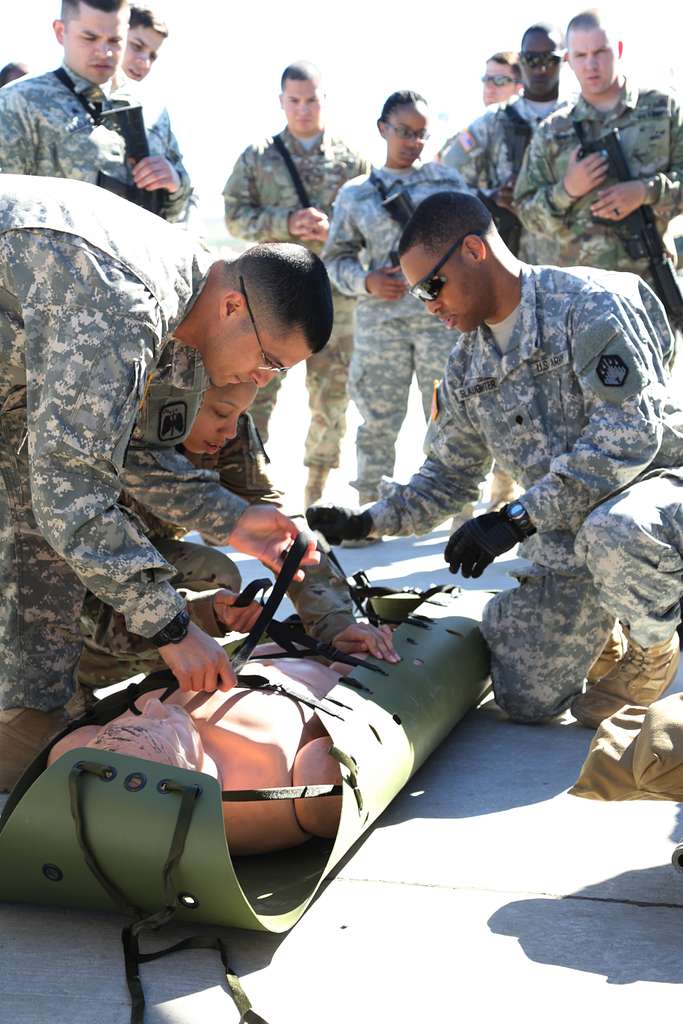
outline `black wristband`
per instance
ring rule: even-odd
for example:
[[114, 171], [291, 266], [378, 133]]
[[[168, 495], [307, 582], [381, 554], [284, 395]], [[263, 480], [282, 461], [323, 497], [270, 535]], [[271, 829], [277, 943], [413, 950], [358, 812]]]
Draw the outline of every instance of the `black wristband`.
[[189, 630], [190, 618], [187, 609], [183, 609], [164, 627], [156, 634], [150, 638], [150, 642], [156, 646], [161, 647], [171, 643], [176, 644], [180, 643], [187, 635]]

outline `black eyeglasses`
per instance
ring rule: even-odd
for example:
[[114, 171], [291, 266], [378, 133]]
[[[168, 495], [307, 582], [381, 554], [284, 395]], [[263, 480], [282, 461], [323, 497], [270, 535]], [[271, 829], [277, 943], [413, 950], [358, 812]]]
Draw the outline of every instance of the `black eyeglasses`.
[[557, 65], [561, 62], [562, 57], [556, 54], [548, 52], [544, 53], [531, 51], [533, 52], [521, 52], [519, 56], [520, 62], [526, 66], [533, 69], [546, 68], [551, 65]]
[[430, 139], [430, 135], [426, 128], [416, 132], [407, 126], [402, 124], [398, 124], [385, 120], [384, 123], [395, 132], [398, 137], [405, 140], [424, 142]]
[[484, 74], [481, 78], [481, 82], [484, 84], [492, 84], [498, 87], [502, 87], [506, 84], [511, 84], [516, 82], [516, 79], [511, 76], [500, 74], [496, 74], [492, 75], [488, 74]]
[[468, 232], [453, 243], [432, 269], [419, 281], [409, 289], [411, 295], [423, 302], [433, 301], [439, 294], [447, 279], [438, 273], [451, 256], [467, 237], [474, 235], [481, 238], [480, 232]]
[[245, 286], [243, 278], [240, 274], [239, 280], [241, 292], [245, 299], [245, 303], [258, 345], [263, 358], [263, 365], [255, 368], [280, 374], [285, 373], [288, 368], [275, 363], [265, 351], [262, 345]]

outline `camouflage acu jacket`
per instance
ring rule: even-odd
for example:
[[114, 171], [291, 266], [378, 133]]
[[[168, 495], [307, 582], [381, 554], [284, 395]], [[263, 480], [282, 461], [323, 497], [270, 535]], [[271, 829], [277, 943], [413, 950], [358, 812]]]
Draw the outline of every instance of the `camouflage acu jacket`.
[[[388, 301], [369, 294], [364, 284], [368, 273], [390, 264], [398, 246], [403, 227], [385, 209], [378, 189], [367, 174], [348, 183], [341, 189], [335, 202], [330, 232], [322, 255], [333, 283], [344, 294], [358, 297], [357, 317], [359, 326], [374, 320], [425, 316], [422, 303], [408, 294], [398, 301]], [[433, 162], [411, 168], [401, 175], [382, 168], [373, 171], [386, 190], [388, 197], [403, 190], [415, 206], [427, 197], [441, 191], [453, 190], [471, 192], [459, 172]]]
[[[174, 572], [117, 504], [125, 455], [149, 376], [201, 288], [211, 260], [188, 236], [155, 216], [90, 184], [59, 179], [5, 176], [0, 181], [0, 400], [26, 400], [33, 509], [41, 532], [93, 593], [126, 616], [129, 631], [151, 637], [183, 607], [183, 601], [166, 581]], [[198, 354], [191, 352], [175, 382], [193, 389], [201, 372]]]
[[[96, 183], [98, 172], [103, 171], [127, 184], [133, 184], [131, 170], [127, 163], [123, 136], [113, 127], [102, 124], [97, 125], [71, 90], [51, 72], [37, 77], [21, 79], [0, 91], [0, 172], [5, 173], [61, 177]], [[181, 185], [175, 193], [164, 192], [162, 216], [172, 222], [183, 218], [192, 189], [176, 140], [171, 131], [169, 121], [160, 119], [146, 126], [151, 155], [167, 158], [180, 177]], [[104, 104], [104, 110], [139, 103], [126, 79]], [[93, 84], [64, 67], [74, 83], [77, 94], [84, 94]]]
[[[514, 104], [514, 109], [535, 131], [543, 120], [526, 99], [516, 97], [508, 103], [497, 105], [478, 118], [464, 131], [448, 140], [442, 148], [439, 155], [442, 163], [457, 170], [471, 188], [491, 189], [498, 188], [515, 176], [519, 169], [514, 166], [509, 143], [512, 127], [506, 110]], [[519, 257], [533, 264], [553, 263], [553, 239], [523, 231], [520, 242]], [[558, 100], [555, 105], [556, 110], [561, 104]]]
[[[239, 158], [224, 188], [225, 215], [227, 227], [233, 236], [254, 241], [302, 241], [289, 234], [287, 218], [302, 206], [287, 168], [271, 137], [246, 149]], [[369, 170], [368, 162], [339, 139], [324, 131], [319, 144], [308, 150], [285, 128], [282, 137], [303, 182], [312, 206], [331, 216], [333, 200], [344, 183]], [[319, 254], [323, 243], [303, 242], [306, 247]]]
[[508, 350], [502, 358], [487, 326], [461, 336], [452, 351], [438, 397], [438, 411], [427, 432], [425, 464], [407, 485], [389, 484], [382, 499], [369, 509], [380, 533], [424, 533], [477, 495], [477, 486], [494, 459], [526, 489], [520, 498], [539, 532], [525, 543], [522, 554], [544, 566], [562, 571], [577, 570], [573, 537], [591, 508], [649, 472], [667, 467], [677, 475], [683, 462], [683, 406], [668, 393], [666, 366], [674, 342], [662, 307], [647, 284], [633, 274], [523, 266], [521, 307]]
[[[588, 140], [598, 139], [615, 127], [619, 129], [623, 149], [632, 176], [651, 183], [646, 201], [652, 206], [660, 232], [664, 234], [669, 221], [683, 210], [681, 179], [683, 172], [683, 120], [679, 104], [671, 94], [652, 89], [640, 89], [626, 82], [620, 102], [612, 110], [602, 113], [581, 97], [574, 106], [565, 105], [544, 121], [534, 135], [516, 184], [515, 199], [519, 216], [527, 231], [553, 240], [557, 247], [557, 263], [565, 266], [580, 265], [647, 274], [648, 260], [634, 260], [628, 255], [617, 226], [601, 224], [592, 219], [590, 207], [597, 197], [596, 190], [574, 200], [562, 185], [571, 153], [580, 144], [574, 125], [580, 122]], [[616, 178], [609, 176], [600, 188], [615, 184]]]

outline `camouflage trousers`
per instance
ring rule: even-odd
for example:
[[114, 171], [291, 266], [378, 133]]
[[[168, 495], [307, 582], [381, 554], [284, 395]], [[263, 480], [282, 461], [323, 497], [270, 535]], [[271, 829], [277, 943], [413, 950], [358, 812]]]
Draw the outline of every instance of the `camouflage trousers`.
[[570, 576], [537, 565], [518, 577], [519, 587], [499, 593], [487, 606], [481, 628], [493, 656], [491, 671], [497, 703], [515, 720], [531, 722], [561, 714], [581, 691], [588, 670], [601, 651], [616, 618], [629, 627], [635, 640], [646, 648], [670, 638], [680, 619], [679, 601], [683, 590], [683, 480], [659, 476], [644, 480], [598, 506], [587, 517], [576, 536], [576, 553], [585, 567]]
[[415, 373], [421, 394], [425, 420], [429, 418], [435, 382], [442, 379], [454, 337], [435, 319], [422, 314], [409, 320], [396, 319], [384, 321], [371, 329], [364, 327], [357, 329], [349, 379], [349, 393], [364, 420], [356, 434], [357, 478], [352, 484], [358, 491], [362, 502], [376, 499], [382, 475], [392, 476], [395, 462], [395, 444], [406, 414], [411, 380]]
[[[334, 327], [331, 337], [324, 349], [306, 360], [306, 384], [309, 396], [311, 420], [304, 447], [304, 465], [337, 468], [339, 463], [341, 441], [345, 432], [348, 401], [347, 382], [353, 346], [353, 330], [355, 299], [334, 292]], [[250, 411], [262, 439], [266, 443], [268, 436], [269, 420], [276, 403], [283, 375], [276, 375], [267, 386], [259, 390]]]
[[[157, 649], [148, 639], [128, 632], [123, 616], [88, 592], [84, 603], [80, 620], [83, 637], [83, 649], [78, 667], [77, 678], [80, 686], [94, 688], [119, 682], [139, 673], [150, 673], [166, 667]], [[176, 589], [187, 588], [194, 591], [214, 590], [223, 587], [238, 593], [241, 587], [241, 577], [238, 568], [227, 555], [215, 548], [186, 541], [152, 537], [152, 542], [176, 569], [176, 574], [170, 581]], [[191, 620], [210, 636], [222, 637], [226, 632], [213, 616], [212, 595], [189, 597], [187, 605]]]
[[8, 396], [0, 410], [0, 595], [0, 709], [19, 707], [48, 711], [64, 706], [73, 693], [75, 672], [81, 648], [81, 639], [78, 622], [85, 591], [82, 582], [42, 536], [32, 511], [26, 432], [25, 390], [17, 389]]

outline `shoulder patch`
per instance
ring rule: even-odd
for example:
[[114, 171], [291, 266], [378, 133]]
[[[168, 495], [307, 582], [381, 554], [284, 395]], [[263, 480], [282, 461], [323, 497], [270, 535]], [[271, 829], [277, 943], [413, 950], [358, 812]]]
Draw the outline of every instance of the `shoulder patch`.
[[459, 143], [464, 152], [469, 153], [477, 144], [477, 140], [470, 131], [462, 131], [457, 138]]
[[168, 403], [160, 408], [158, 423], [158, 436], [160, 441], [177, 441], [186, 435], [187, 426], [187, 404], [183, 401]]
[[598, 361], [596, 368], [597, 376], [605, 387], [622, 387], [627, 379], [629, 372], [629, 368], [620, 355], [616, 354], [610, 355], [602, 355]]

